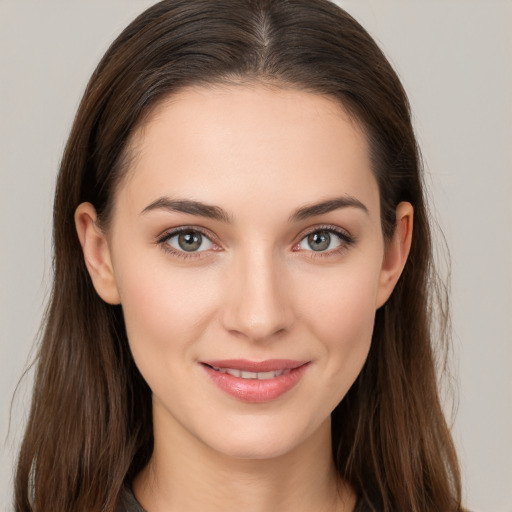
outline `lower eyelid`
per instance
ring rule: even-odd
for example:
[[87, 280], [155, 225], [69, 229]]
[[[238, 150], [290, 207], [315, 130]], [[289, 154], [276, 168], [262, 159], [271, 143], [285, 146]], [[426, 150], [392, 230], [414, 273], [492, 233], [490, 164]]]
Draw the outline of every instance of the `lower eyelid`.
[[[199, 229], [189, 226], [184, 226], [180, 228], [167, 231], [156, 239], [156, 245], [160, 247], [163, 251], [175, 257], [182, 259], [191, 259], [202, 258], [208, 255], [211, 250], [218, 250], [221, 248], [212, 239], [210, 235]], [[209, 241], [208, 242], [212, 245], [206, 249], [193, 251], [188, 251], [175, 247], [169, 243], [169, 240], [180, 235], [182, 233], [188, 231], [197, 233]]]

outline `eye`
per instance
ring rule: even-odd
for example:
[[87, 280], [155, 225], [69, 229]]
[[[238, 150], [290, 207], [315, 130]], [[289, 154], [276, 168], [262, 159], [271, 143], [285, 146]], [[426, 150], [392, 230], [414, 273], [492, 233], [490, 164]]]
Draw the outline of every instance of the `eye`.
[[348, 235], [340, 231], [331, 228], [329, 229], [318, 229], [304, 236], [296, 247], [299, 250], [313, 251], [318, 253], [336, 251], [337, 249], [341, 249], [353, 243], [353, 239]]
[[198, 230], [190, 229], [186, 229], [176, 232], [172, 232], [165, 235], [159, 242], [167, 245], [175, 251], [189, 253], [195, 253], [205, 251], [213, 248], [214, 246], [213, 242], [204, 234]]

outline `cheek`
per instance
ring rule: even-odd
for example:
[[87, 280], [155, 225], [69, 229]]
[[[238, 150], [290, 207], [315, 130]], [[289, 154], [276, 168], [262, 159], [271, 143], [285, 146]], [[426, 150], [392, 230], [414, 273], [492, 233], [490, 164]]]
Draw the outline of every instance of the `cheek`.
[[357, 377], [363, 366], [370, 348], [375, 316], [375, 305], [379, 275], [377, 263], [370, 265], [360, 265], [337, 269], [318, 282], [308, 284], [309, 294], [302, 304], [302, 309], [306, 312], [309, 328], [315, 338], [322, 341], [322, 359], [325, 363], [323, 370], [334, 391], [333, 406], [339, 402]]
[[150, 385], [151, 377], [148, 373], [154, 373], [157, 367], [167, 371], [178, 355], [189, 354], [194, 350], [195, 344], [201, 337], [210, 320], [215, 315], [215, 278], [207, 272], [201, 273], [201, 286], [198, 285], [199, 276], [181, 269], [171, 268], [164, 263], [156, 266], [153, 260], [150, 265], [144, 265], [140, 258], [137, 265], [129, 261], [121, 263], [117, 278], [129, 344], [134, 358], [139, 369]]
[[335, 346], [339, 345], [338, 341], [345, 344], [352, 340], [356, 341], [360, 338], [367, 338], [372, 332], [378, 286], [379, 270], [377, 263], [362, 261], [355, 265], [334, 269], [324, 275], [319, 279], [313, 279], [309, 282], [305, 281], [303, 290], [300, 294], [303, 298], [302, 307], [316, 327], [321, 333], [320, 338], [336, 341]]
[[347, 279], [330, 293], [322, 310], [325, 323], [328, 327], [330, 335], [329, 339], [333, 344], [333, 349], [345, 346], [349, 347], [353, 344], [358, 344], [363, 340], [368, 340], [371, 336], [375, 313], [375, 288], [372, 282], [365, 283], [354, 279]]

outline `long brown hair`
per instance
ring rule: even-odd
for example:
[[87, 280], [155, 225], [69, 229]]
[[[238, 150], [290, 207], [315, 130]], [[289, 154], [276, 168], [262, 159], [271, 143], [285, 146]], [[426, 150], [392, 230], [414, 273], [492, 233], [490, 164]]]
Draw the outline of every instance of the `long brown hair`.
[[[96, 294], [86, 269], [73, 221], [75, 208], [84, 200], [93, 203], [103, 224], [108, 225], [116, 187], [130, 162], [129, 138], [136, 126], [167, 96], [188, 85], [261, 81], [335, 97], [364, 128], [370, 143], [373, 168], [380, 190], [382, 227], [386, 239], [393, 235], [396, 205], [407, 200], [414, 206], [415, 223], [411, 254], [396, 288], [388, 302], [377, 311], [372, 344], [365, 366], [349, 392], [332, 414], [333, 457], [340, 475], [377, 511], [460, 511], [460, 477], [454, 446], [439, 402], [435, 366], [439, 346], [432, 330], [433, 311], [441, 296], [432, 258], [431, 236], [422, 183], [421, 162], [411, 122], [408, 100], [396, 74], [369, 34], [346, 12], [326, 0], [165, 0], [148, 9], [129, 25], [112, 44], [92, 76], [81, 103], [61, 162], [54, 205], [54, 283], [39, 351], [31, 411], [17, 466], [14, 510], [45, 512], [61, 511], [114, 512], [121, 489], [148, 463], [153, 447], [150, 389], [139, 374], [129, 351], [121, 307], [106, 304]], [[446, 318], [446, 307], [441, 303], [441, 318]]]

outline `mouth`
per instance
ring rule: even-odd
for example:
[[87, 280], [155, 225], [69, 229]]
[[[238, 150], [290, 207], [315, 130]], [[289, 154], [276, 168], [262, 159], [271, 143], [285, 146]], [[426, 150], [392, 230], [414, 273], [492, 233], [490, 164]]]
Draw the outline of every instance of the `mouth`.
[[254, 372], [246, 371], [234, 368], [219, 368], [214, 366], [210, 366], [213, 370], [240, 378], [244, 379], [248, 379], [267, 380], [278, 377], [291, 371], [290, 369], [286, 369], [273, 371], [261, 372]]
[[259, 362], [244, 360], [204, 361], [200, 363], [210, 378], [210, 381], [223, 391], [232, 397], [245, 402], [260, 403], [275, 400], [289, 391], [299, 382], [309, 365], [310, 361], [303, 361], [279, 359], [273, 359]]

